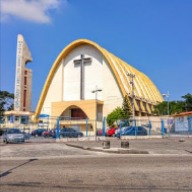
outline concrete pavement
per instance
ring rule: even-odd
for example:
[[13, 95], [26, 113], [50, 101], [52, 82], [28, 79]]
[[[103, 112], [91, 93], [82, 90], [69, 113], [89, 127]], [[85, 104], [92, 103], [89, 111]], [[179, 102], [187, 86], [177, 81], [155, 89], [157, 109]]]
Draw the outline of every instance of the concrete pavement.
[[[192, 138], [186, 138], [178, 138], [148, 139], [138, 139], [126, 140], [122, 140], [115, 138], [109, 138], [102, 140], [90, 140], [80, 141], [76, 140], [64, 142], [66, 145], [84, 149], [85, 150], [99, 151], [106, 152], [110, 152], [128, 154], [188, 154], [192, 154]], [[103, 142], [105, 141], [110, 141], [110, 149], [104, 149], [103, 146]], [[121, 141], [125, 141], [129, 142], [129, 148], [122, 148], [121, 145]]]
[[[121, 148], [121, 144], [122, 140], [114, 138], [105, 138], [105, 140], [98, 139], [94, 140], [93, 139], [88, 140], [68, 139], [67, 141], [61, 139], [58, 143], [54, 139], [40, 138], [33, 138], [22, 144], [10, 144], [6, 145], [1, 142], [0, 147], [0, 159], [29, 158], [44, 158], [63, 157], [77, 155], [94, 155], [114, 153], [115, 154], [129, 154], [162, 155], [187, 155], [192, 156], [192, 138], [173, 138], [167, 139], [169, 138], [161, 139], [143, 139], [129, 140], [129, 148]], [[103, 141], [110, 141], [110, 148], [108, 149], [103, 148]]]

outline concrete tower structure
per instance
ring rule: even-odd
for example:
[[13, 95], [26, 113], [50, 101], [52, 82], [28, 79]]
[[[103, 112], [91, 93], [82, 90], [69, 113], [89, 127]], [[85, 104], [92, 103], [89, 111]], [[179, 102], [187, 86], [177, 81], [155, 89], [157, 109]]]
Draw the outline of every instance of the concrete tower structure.
[[17, 111], [31, 111], [31, 101], [32, 79], [32, 70], [27, 68], [26, 67], [27, 63], [32, 61], [32, 59], [30, 51], [25, 41], [23, 36], [19, 34], [17, 38], [17, 46], [16, 61], [16, 65], [15, 84], [15, 91], [14, 106], [14, 110]]
[[31, 108], [32, 78], [32, 70], [27, 68], [26, 67], [27, 63], [32, 61], [32, 59], [30, 51], [25, 41], [23, 36], [19, 34], [17, 37], [16, 63], [15, 80], [15, 84], [14, 105], [14, 110], [11, 111], [7, 111], [3, 114], [7, 117], [6, 118], [5, 122], [7, 127], [11, 128], [12, 127], [25, 128], [25, 127], [28, 123], [30, 118], [33, 114], [33, 112], [31, 112]]

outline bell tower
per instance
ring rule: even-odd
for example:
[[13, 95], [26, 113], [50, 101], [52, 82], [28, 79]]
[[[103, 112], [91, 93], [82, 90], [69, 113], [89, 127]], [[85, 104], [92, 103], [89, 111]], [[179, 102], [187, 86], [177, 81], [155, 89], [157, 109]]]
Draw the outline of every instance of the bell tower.
[[20, 33], [17, 38], [17, 42], [16, 61], [16, 65], [15, 84], [15, 91], [14, 106], [14, 110], [17, 111], [31, 111], [31, 101], [32, 79], [32, 70], [27, 68], [26, 67], [27, 63], [31, 62], [32, 60], [31, 54], [29, 49], [25, 41], [23, 36]]

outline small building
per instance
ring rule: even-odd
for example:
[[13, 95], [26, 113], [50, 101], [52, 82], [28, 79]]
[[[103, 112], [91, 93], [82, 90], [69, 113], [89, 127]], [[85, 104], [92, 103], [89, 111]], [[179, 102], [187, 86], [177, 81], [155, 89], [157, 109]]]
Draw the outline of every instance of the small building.
[[177, 114], [173, 115], [175, 124], [175, 132], [192, 132], [192, 111], [188, 111], [190, 112], [184, 112]]
[[5, 122], [5, 124], [4, 122], [6, 128], [18, 127], [19, 128], [29, 128], [28, 125], [29, 127], [29, 123], [31, 120], [31, 118], [34, 113], [33, 112], [19, 111], [15, 111], [11, 110], [13, 111], [8, 111], [4, 112]]

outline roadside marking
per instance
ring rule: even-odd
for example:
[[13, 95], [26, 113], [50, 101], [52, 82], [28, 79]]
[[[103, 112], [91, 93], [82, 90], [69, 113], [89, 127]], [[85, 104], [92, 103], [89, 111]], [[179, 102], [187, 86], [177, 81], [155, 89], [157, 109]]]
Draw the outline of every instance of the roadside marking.
[[157, 157], [188, 157], [192, 158], [192, 155], [190, 154], [115, 154], [99, 152], [95, 152], [94, 154], [88, 155], [75, 155], [57, 156], [47, 156], [41, 157], [43, 156], [27, 157], [2, 157], [1, 156], [0, 161], [4, 161], [11, 160], [9, 161], [18, 160], [26, 160], [35, 159], [39, 160], [50, 159], [63, 159], [80, 158], [98, 158], [115, 157], [136, 157], [140, 158]]

